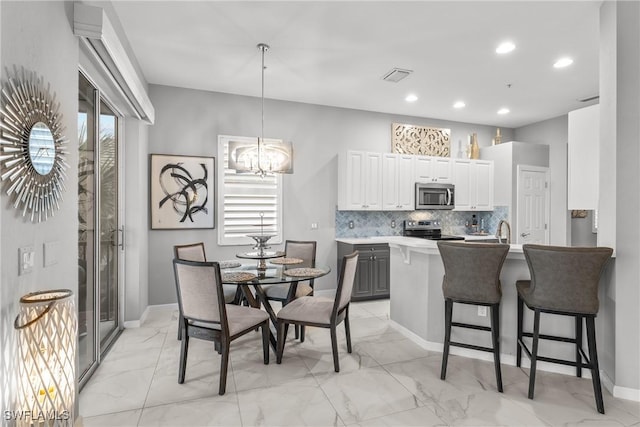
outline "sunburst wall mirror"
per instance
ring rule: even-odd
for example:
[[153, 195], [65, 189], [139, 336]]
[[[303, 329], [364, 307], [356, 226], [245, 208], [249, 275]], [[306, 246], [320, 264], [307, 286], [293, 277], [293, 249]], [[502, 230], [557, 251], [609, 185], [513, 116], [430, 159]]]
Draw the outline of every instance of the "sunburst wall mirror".
[[14, 78], [9, 77], [7, 82], [3, 85], [0, 108], [0, 163], [2, 168], [0, 176], [6, 187], [6, 192], [11, 198], [12, 205], [33, 222], [46, 221], [59, 207], [64, 187], [65, 171], [68, 167], [65, 160], [67, 141], [63, 133], [62, 116], [59, 112], [59, 104], [51, 93], [49, 85], [45, 88], [43, 80], [34, 73], [23, 69], [21, 73], [14, 71]]

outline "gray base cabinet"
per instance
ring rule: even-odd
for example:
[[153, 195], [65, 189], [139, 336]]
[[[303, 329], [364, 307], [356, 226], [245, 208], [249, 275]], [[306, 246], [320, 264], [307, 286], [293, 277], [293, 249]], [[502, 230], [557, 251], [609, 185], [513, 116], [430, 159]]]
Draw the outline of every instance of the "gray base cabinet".
[[359, 255], [354, 287], [351, 300], [354, 301], [383, 298], [388, 298], [390, 290], [390, 252], [388, 244], [358, 244], [356, 245], [338, 242], [338, 256], [337, 271], [340, 271], [343, 256], [358, 250]]

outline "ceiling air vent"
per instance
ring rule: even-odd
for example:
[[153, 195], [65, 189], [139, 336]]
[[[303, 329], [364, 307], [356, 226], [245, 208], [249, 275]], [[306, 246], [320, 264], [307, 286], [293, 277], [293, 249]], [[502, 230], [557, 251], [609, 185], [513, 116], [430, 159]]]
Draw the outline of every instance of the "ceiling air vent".
[[599, 99], [599, 95], [595, 95], [593, 96], [587, 97], [580, 99], [577, 100], [580, 102], [589, 102], [594, 100], [598, 100]]
[[385, 74], [382, 78], [384, 80], [390, 82], [396, 83], [410, 75], [413, 71], [411, 70], [401, 69], [397, 68], [393, 68], [393, 69]]

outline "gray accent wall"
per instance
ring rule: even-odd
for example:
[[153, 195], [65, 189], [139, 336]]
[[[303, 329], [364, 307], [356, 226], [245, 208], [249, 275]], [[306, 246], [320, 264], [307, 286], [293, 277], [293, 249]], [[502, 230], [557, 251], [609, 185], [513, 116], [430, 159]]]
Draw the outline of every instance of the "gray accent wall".
[[[496, 127], [413, 117], [403, 116], [266, 99], [265, 104], [265, 137], [292, 141], [295, 154], [293, 175], [284, 175], [284, 239], [317, 240], [317, 262], [332, 266], [333, 273], [316, 281], [316, 289], [335, 289], [337, 278], [335, 231], [335, 214], [337, 202], [338, 154], [348, 149], [389, 152], [391, 147], [391, 124], [395, 122], [449, 128], [451, 132], [452, 150], [456, 153], [458, 140], [466, 143], [468, 134], [477, 132], [480, 146], [489, 146]], [[217, 156], [217, 135], [254, 136], [260, 135], [260, 98], [233, 95], [154, 85], [150, 85], [150, 96], [156, 110], [156, 124], [149, 129], [149, 153]], [[205, 241], [208, 257], [217, 260], [234, 259], [237, 252], [245, 251], [247, 247], [217, 245], [217, 229], [211, 230], [150, 230], [149, 235], [149, 304], [176, 303], [175, 287], [171, 268], [172, 248], [174, 244]], [[503, 140], [513, 139], [512, 129], [502, 129]], [[311, 230], [311, 222], [318, 223], [318, 230]], [[258, 89], [259, 77], [257, 73], [255, 85]]]
[[[6, 69], [11, 71], [14, 66], [35, 72], [49, 84], [61, 105], [62, 118], [68, 143], [66, 190], [59, 211], [45, 222], [36, 224], [24, 219], [12, 206], [5, 192], [7, 183], [2, 183], [3, 190], [0, 194], [0, 227], [1, 233], [0, 284], [0, 335], [1, 339], [0, 388], [3, 409], [10, 409], [15, 381], [16, 347], [13, 323], [19, 308], [19, 298], [26, 293], [41, 290], [64, 288], [72, 290], [77, 296], [78, 286], [78, 274], [77, 168], [78, 42], [72, 31], [73, 2], [19, 2], [1, 1], [0, 5], [1, 17], [0, 70], [3, 82], [7, 79]], [[18, 247], [33, 246], [35, 253], [35, 266], [33, 272], [18, 276]], [[43, 246], [44, 242], [58, 242], [57, 264], [43, 267]]]

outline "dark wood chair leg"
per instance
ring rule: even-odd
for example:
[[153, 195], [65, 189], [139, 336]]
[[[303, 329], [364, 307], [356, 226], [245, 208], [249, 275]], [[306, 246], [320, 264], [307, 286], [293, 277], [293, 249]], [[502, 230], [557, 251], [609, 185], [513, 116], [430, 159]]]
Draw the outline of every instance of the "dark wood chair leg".
[[230, 347], [228, 339], [224, 338], [221, 342], [221, 348], [222, 352], [221, 359], [220, 380], [219, 391], [219, 395], [224, 395], [226, 390], [226, 384], [228, 367], [229, 355], [229, 347]]
[[521, 368], [522, 350], [521, 342], [523, 335], [523, 325], [524, 307], [524, 303], [522, 299], [518, 293], [517, 302], [517, 337], [516, 360], [516, 366]]
[[263, 324], [261, 328], [262, 330], [263, 352], [263, 356], [264, 364], [269, 364], [269, 356], [270, 336], [269, 320], [266, 320]]
[[445, 299], [445, 335], [443, 353], [442, 359], [441, 374], [441, 380], [445, 380], [446, 376], [447, 366], [449, 353], [450, 343], [451, 330], [452, 314], [453, 301], [450, 299]]
[[299, 339], [300, 335], [300, 329], [299, 325], [296, 324], [294, 328], [294, 337], [295, 339]]
[[594, 316], [588, 316], [586, 319], [586, 323], [588, 347], [594, 393], [598, 412], [604, 414], [604, 407], [602, 391], [599, 372], [599, 367], [596, 343], [595, 326], [595, 320]]
[[178, 325], [179, 323], [177, 338], [179, 340], [181, 340], [183, 335], [183, 329], [184, 321], [183, 317], [179, 314]]
[[281, 365], [286, 335], [285, 337], [286, 331], [285, 333], [286, 328], [285, 322], [279, 320], [277, 323], [277, 342], [276, 363]]
[[349, 315], [349, 308], [347, 307], [346, 309], [344, 321], [345, 327], [345, 332], [347, 345], [348, 353], [352, 353], [352, 348], [350, 332]]
[[575, 328], [576, 350], [576, 377], [582, 377], [582, 359], [580, 351], [582, 347], [582, 335], [583, 337], [582, 324], [583, 320], [582, 316], [575, 316]]
[[304, 342], [305, 340], [305, 332], [306, 326], [304, 325], [300, 325], [300, 342]]
[[339, 361], [337, 345], [337, 340], [336, 325], [331, 325], [330, 329], [332, 348], [334, 367], [335, 372], [339, 372], [340, 371], [339, 366]]
[[535, 382], [536, 370], [536, 366], [538, 350], [539, 333], [540, 317], [540, 311], [536, 309], [534, 311], [534, 323], [533, 338], [531, 354], [531, 361], [530, 374], [528, 394], [528, 399], [533, 399], [534, 395]]
[[184, 383], [186, 369], [186, 365], [188, 349], [189, 339], [188, 334], [185, 334], [182, 340], [179, 366], [178, 381], [179, 385]]
[[500, 354], [500, 343], [499, 336], [500, 338], [499, 323], [499, 313], [500, 303], [492, 305], [490, 308], [491, 312], [491, 323], [492, 341], [493, 347], [495, 372], [496, 376], [497, 388], [499, 392], [503, 392], [503, 388], [501, 371]]

